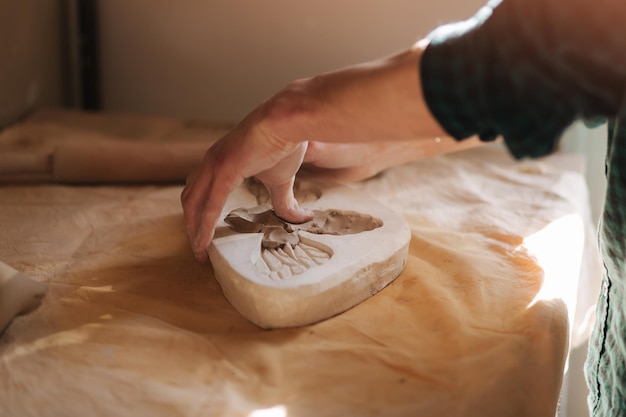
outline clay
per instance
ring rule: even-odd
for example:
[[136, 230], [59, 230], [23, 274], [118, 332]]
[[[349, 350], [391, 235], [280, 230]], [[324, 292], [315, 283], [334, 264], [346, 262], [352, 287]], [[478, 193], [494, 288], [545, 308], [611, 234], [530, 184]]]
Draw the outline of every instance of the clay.
[[47, 285], [32, 279], [4, 263], [0, 262], [0, 332], [1, 334], [16, 316], [26, 314], [36, 309], [40, 304], [47, 291]]
[[309, 324], [334, 316], [369, 298], [396, 278], [402, 270], [407, 256], [410, 233], [405, 221], [397, 214], [363, 194], [337, 184], [304, 182], [297, 185], [295, 194], [300, 203], [314, 212], [315, 216], [311, 221], [301, 224], [288, 223], [276, 216], [267, 204], [268, 196], [257, 184], [251, 183], [231, 194], [223, 213], [223, 221], [218, 224], [215, 237], [208, 251], [216, 277], [228, 299], [249, 320], [263, 328], [289, 327]]
[[272, 279], [284, 279], [297, 275], [314, 266], [322, 264], [332, 257], [333, 253], [331, 249], [320, 244], [316, 246], [305, 243], [300, 238], [300, 232], [306, 232], [316, 234], [341, 235], [362, 233], [382, 226], [382, 221], [371, 216], [350, 211], [332, 210], [313, 210], [315, 216], [311, 221], [300, 224], [295, 224], [287, 222], [275, 215], [268, 205], [263, 205], [248, 209], [242, 208], [231, 211], [224, 220], [235, 231], [241, 233], [263, 233], [263, 238], [261, 242], [261, 256], [255, 264], [259, 273]]

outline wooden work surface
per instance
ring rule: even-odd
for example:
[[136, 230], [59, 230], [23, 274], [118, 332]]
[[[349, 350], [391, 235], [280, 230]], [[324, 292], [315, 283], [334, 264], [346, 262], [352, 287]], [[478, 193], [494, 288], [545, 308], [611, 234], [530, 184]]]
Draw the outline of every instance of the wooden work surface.
[[[412, 234], [407, 267], [398, 279], [378, 294], [345, 313], [321, 323], [299, 328], [265, 331], [249, 323], [225, 299], [209, 265], [197, 265], [188, 247], [179, 199], [182, 185], [113, 186], [109, 185], [7, 184], [0, 186], [0, 259], [37, 280], [49, 283], [49, 292], [38, 311], [17, 319], [0, 338], [0, 414], [8, 416], [82, 416], [93, 415], [174, 416], [481, 416], [554, 416], [568, 350], [569, 327], [573, 323], [585, 238], [585, 182], [580, 172], [551, 164], [549, 160], [513, 164], [502, 148], [486, 148], [404, 165], [354, 187], [369, 193], [407, 218]], [[182, 123], [170, 120], [44, 112], [14, 128], [37, 133], [41, 142], [54, 141], [54, 132], [91, 131], [146, 140]], [[20, 136], [17, 130], [0, 133], [0, 147], [8, 134]]]

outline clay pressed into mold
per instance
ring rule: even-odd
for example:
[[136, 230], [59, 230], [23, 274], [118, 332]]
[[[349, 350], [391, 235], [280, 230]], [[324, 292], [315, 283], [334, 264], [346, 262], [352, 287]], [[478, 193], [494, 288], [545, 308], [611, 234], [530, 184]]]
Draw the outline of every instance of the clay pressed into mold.
[[241, 233], [263, 233], [260, 250], [261, 255], [255, 264], [257, 271], [263, 276], [273, 279], [284, 279], [301, 273], [314, 266], [323, 264], [333, 256], [333, 250], [324, 245], [311, 239], [303, 239], [299, 232], [307, 232], [313, 234], [343, 235], [360, 233], [373, 230], [383, 225], [382, 220], [369, 215], [355, 212], [332, 209], [320, 210], [313, 210], [314, 218], [307, 222], [300, 224], [289, 223], [275, 215], [269, 206], [262, 205], [248, 209], [242, 208], [231, 211], [224, 220], [234, 231]]
[[402, 217], [365, 194], [344, 186], [323, 181], [306, 179], [295, 186], [294, 193], [299, 203], [315, 212], [314, 220], [301, 224], [291, 224], [275, 216], [268, 205], [270, 198], [264, 186], [250, 180], [232, 192], [227, 202], [217, 227], [215, 237], [207, 250], [217, 279], [226, 297], [241, 314], [262, 328], [278, 328], [310, 324], [333, 316], [354, 306], [375, 294], [395, 279], [405, 266], [411, 231]]

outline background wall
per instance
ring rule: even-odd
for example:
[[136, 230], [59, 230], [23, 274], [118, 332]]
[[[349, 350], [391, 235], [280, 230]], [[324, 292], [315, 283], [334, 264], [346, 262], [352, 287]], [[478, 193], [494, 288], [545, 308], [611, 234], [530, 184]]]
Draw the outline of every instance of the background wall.
[[102, 88], [103, 107], [108, 110], [166, 114], [215, 121], [233, 122], [239, 120], [258, 103], [292, 80], [387, 55], [411, 45], [439, 23], [468, 18], [483, 4], [483, 0], [442, 0], [435, 2], [408, 0], [213, 0], [209, 1], [189, 0], [106, 0], [99, 3], [101, 42]]
[[0, 0], [0, 73], [0, 128], [22, 116], [37, 107], [63, 105], [65, 101], [65, 75], [63, 71], [64, 53], [64, 17], [62, 0]]
[[607, 150], [607, 124], [591, 129], [587, 128], [582, 122], [576, 122], [567, 130], [562, 139], [561, 144], [562, 150], [566, 151], [579, 153], [586, 156], [586, 174], [590, 197], [590, 202], [593, 218], [597, 221], [601, 214], [604, 202], [606, 191], [606, 184], [604, 163]]

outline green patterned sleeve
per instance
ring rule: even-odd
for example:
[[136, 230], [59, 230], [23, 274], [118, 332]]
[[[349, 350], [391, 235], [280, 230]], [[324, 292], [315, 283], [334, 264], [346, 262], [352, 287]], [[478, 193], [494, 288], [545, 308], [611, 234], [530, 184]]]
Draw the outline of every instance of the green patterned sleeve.
[[450, 135], [460, 140], [477, 134], [483, 140], [488, 141], [502, 135], [510, 151], [517, 158], [542, 156], [552, 151], [563, 131], [576, 119], [597, 120], [616, 116], [621, 103], [626, 79], [626, 0], [572, 0], [565, 2], [554, 0], [491, 0], [469, 20], [440, 27], [428, 35], [430, 42], [424, 53], [420, 68], [425, 99], [433, 115]]

